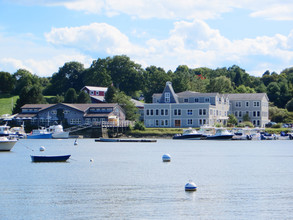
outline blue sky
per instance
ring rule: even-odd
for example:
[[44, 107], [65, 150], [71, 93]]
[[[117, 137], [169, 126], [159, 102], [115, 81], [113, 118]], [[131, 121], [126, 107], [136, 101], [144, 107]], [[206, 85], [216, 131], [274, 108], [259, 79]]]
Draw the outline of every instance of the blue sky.
[[153, 65], [174, 71], [178, 65], [187, 65], [191, 68], [201, 67], [218, 68], [238, 65], [252, 75], [260, 76], [267, 70], [278, 72], [293, 65], [293, 2], [289, 0], [244, 0], [240, 1], [226, 0], [175, 0], [50, 0], [0, 0], [0, 71], [5, 71], [13, 73], [20, 68], [24, 68], [39, 76], [50, 76], [68, 61], [78, 61], [89, 67], [93, 60], [109, 56], [125, 54], [144, 67]]

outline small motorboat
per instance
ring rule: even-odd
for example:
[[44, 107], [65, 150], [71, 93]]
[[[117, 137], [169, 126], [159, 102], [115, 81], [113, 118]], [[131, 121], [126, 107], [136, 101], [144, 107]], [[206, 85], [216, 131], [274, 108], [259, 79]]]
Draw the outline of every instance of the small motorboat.
[[232, 140], [252, 140], [252, 136], [250, 132], [250, 128], [234, 128], [232, 131], [232, 132], [234, 135], [232, 138]]
[[69, 158], [72, 155], [67, 155], [51, 156], [35, 156], [31, 155], [31, 158], [32, 162], [66, 162]]
[[208, 136], [207, 135], [200, 133], [198, 133], [195, 129], [191, 128], [187, 128], [189, 129], [184, 129], [182, 134], [177, 134], [173, 136], [173, 139], [180, 139], [195, 140], [199, 140], [204, 139]]
[[38, 129], [31, 130], [33, 131], [31, 133], [27, 135], [27, 139], [51, 139], [52, 137], [52, 132], [48, 131], [46, 128], [42, 127], [41, 127]]
[[2, 136], [4, 137], [0, 137], [0, 151], [9, 151], [13, 148], [17, 141], [17, 139], [13, 138], [6, 137]]
[[261, 140], [276, 140], [277, 138], [278, 137], [274, 134], [269, 133], [265, 132], [261, 132], [260, 137]]
[[231, 140], [234, 135], [231, 133], [225, 128], [214, 128], [215, 131], [214, 134], [207, 135], [207, 140]]

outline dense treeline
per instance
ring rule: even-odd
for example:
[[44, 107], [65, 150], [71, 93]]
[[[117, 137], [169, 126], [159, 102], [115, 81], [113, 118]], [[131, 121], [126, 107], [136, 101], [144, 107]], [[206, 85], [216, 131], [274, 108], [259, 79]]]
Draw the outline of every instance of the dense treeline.
[[234, 65], [228, 68], [224, 68], [210, 69], [205, 67], [192, 69], [185, 65], [178, 66], [176, 70], [166, 72], [162, 67], [150, 66], [144, 69], [125, 55], [95, 59], [89, 68], [84, 68], [84, 64], [77, 62], [69, 62], [60, 67], [58, 72], [53, 73], [51, 77], [39, 77], [23, 69], [19, 69], [16, 73], [0, 72], [0, 88], [1, 92], [14, 94], [20, 97], [15, 107], [14, 112], [18, 112], [21, 106], [26, 103], [44, 103], [46, 102], [43, 96], [54, 96], [50, 102], [56, 103], [64, 101], [69, 102], [88, 102], [89, 98], [84, 94], [80, 93], [80, 89], [85, 86], [97, 86], [108, 87], [113, 86], [116, 92], [121, 92], [125, 95], [130, 97], [137, 98], [143, 95], [147, 103], [151, 102], [153, 93], [161, 93], [165, 85], [166, 81], [171, 81], [175, 92], [179, 92], [188, 90], [200, 92], [241, 93], [267, 93], [271, 103], [278, 108], [286, 108], [290, 111], [293, 111], [293, 67], [285, 69], [279, 74], [274, 72], [266, 71], [261, 77], [251, 76], [243, 69], [238, 66]]

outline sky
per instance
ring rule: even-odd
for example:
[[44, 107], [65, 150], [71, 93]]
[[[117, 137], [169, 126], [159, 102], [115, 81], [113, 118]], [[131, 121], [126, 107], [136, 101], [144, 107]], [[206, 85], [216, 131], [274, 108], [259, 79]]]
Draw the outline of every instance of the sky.
[[0, 0], [0, 71], [5, 71], [12, 74], [21, 68], [28, 70], [32, 73], [42, 77], [47, 77], [58, 71], [66, 62], [78, 61], [88, 68], [95, 59], [124, 54], [144, 68], [153, 65], [169, 70], [175, 71], [179, 65], [186, 65], [190, 68], [207, 67], [213, 69], [238, 65], [251, 75], [260, 76], [267, 70], [279, 73], [286, 68], [293, 67], [293, 0], [287, 0], [187, 0], [54, 0]]

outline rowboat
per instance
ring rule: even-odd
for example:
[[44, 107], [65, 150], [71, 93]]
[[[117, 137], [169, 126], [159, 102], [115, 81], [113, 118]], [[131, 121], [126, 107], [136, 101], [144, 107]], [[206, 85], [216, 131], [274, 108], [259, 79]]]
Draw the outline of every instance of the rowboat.
[[51, 156], [35, 156], [31, 155], [32, 162], [66, 162], [69, 158], [72, 155], [67, 155]]

